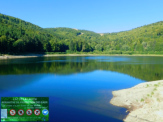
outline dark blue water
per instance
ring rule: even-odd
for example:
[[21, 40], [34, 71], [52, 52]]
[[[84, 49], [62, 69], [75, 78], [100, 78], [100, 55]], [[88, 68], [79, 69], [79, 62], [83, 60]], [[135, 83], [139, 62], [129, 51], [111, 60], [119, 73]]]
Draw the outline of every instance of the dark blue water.
[[[49, 58], [43, 58], [21, 59], [14, 59], [6, 61], [1, 60], [0, 65], [1, 69], [0, 70], [0, 97], [49, 97], [50, 103], [50, 121], [59, 122], [120, 122], [127, 116], [126, 109], [114, 106], [109, 103], [112, 97], [112, 91], [132, 87], [140, 83], [147, 81], [146, 75], [153, 74], [152, 78], [157, 79], [162, 78], [162, 69], [158, 67], [163, 65], [157, 61], [163, 58], [155, 58], [152, 62], [155, 67], [151, 71], [151, 63], [150, 65], [147, 63], [151, 62], [151, 59], [138, 58], [130, 57], [53, 57]], [[149, 74], [143, 74], [143, 68]], [[133, 64], [136, 62], [141, 64]], [[158, 72], [152, 72], [157, 70]], [[159, 76], [155, 75], [158, 73]]]

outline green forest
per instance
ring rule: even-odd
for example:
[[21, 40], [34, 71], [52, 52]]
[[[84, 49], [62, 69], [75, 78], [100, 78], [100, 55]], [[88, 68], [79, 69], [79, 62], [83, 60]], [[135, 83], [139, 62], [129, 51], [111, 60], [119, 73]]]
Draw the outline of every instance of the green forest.
[[140, 27], [127, 31], [120, 32], [114, 33], [107, 33], [101, 34], [85, 30], [80, 30], [68, 28], [42, 28], [38, 26], [20, 19], [9, 16], [0, 13], [0, 54], [12, 54], [39, 53], [44, 54], [44, 53], [48, 54], [59, 53], [80, 53], [103, 54], [163, 54], [163, 21]]

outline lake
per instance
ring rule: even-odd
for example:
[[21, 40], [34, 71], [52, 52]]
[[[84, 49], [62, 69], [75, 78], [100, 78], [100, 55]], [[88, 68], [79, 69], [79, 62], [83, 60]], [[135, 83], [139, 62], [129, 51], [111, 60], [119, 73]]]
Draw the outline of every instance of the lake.
[[114, 106], [109, 103], [112, 97], [112, 91], [117, 90], [133, 87], [133, 86], [143, 82], [159, 80], [163, 79], [163, 57], [141, 56], [62, 56], [58, 57], [42, 57], [34, 58], [14, 59], [0, 60], [0, 97], [49, 97], [49, 107], [50, 121], [59, 122], [121, 122], [125, 118], [128, 113], [126, 113], [126, 109], [124, 108]]

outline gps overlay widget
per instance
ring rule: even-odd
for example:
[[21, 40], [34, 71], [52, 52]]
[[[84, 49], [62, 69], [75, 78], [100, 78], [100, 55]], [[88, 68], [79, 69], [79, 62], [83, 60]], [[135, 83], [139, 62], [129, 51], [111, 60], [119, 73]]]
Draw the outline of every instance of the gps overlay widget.
[[49, 121], [49, 98], [47, 97], [2, 97], [1, 100], [1, 121]]

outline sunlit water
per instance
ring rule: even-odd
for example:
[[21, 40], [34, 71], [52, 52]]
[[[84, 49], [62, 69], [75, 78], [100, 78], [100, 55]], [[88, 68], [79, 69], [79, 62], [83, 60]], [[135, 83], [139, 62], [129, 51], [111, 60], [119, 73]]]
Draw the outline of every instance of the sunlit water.
[[112, 97], [112, 91], [117, 90], [133, 87], [133, 86], [143, 82], [163, 79], [163, 71], [161, 67], [163, 67], [163, 57], [115, 57], [99, 56], [97, 57], [54, 57], [38, 58], [20, 59], [0, 60], [0, 97], [13, 97], [17, 96], [24, 97], [49, 97], [50, 103], [50, 121], [61, 122], [117, 122], [121, 121], [127, 116], [126, 109], [114, 106], [109, 103]]

